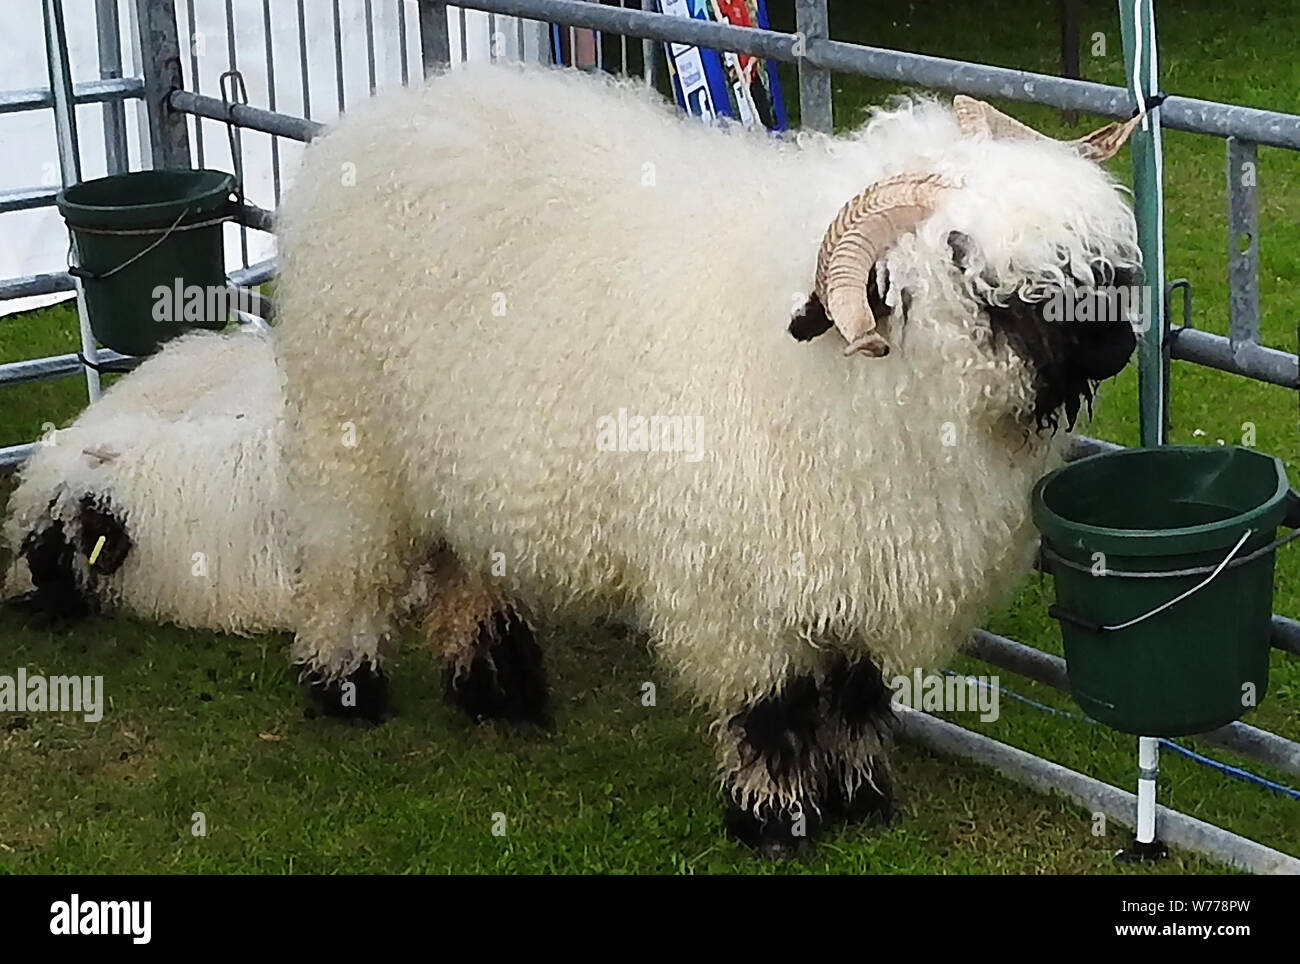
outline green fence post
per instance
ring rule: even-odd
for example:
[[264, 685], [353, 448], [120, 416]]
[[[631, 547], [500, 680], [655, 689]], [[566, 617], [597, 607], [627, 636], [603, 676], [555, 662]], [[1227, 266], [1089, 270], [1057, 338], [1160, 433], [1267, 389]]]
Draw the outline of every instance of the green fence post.
[[[1145, 447], [1164, 443], [1164, 405], [1163, 376], [1164, 328], [1163, 306], [1164, 272], [1162, 149], [1159, 108], [1151, 110], [1131, 138], [1135, 214], [1145, 270], [1142, 322], [1146, 325], [1139, 338], [1139, 389], [1141, 424], [1141, 442]], [[1158, 94], [1156, 32], [1152, 0], [1118, 0], [1128, 85], [1134, 95], [1135, 107], [1142, 110], [1148, 97]]]
[[[1141, 445], [1158, 446], [1165, 442], [1164, 339], [1163, 295], [1164, 277], [1162, 152], [1159, 108], [1149, 111], [1131, 139], [1135, 215], [1145, 274], [1138, 348]], [[1145, 109], [1149, 98], [1158, 94], [1158, 60], [1153, 0], [1118, 0], [1125, 57], [1126, 76], [1137, 110]], [[1159, 744], [1155, 738], [1142, 736], [1138, 741], [1138, 789], [1136, 833], [1133, 845], [1120, 853], [1120, 858], [1142, 860], [1163, 857], [1166, 851], [1157, 838], [1156, 814]]]

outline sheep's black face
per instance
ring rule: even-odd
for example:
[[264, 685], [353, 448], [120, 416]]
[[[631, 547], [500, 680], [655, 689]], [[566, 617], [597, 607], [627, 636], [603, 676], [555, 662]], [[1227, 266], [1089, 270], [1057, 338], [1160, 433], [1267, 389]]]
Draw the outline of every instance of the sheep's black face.
[[[984, 303], [993, 331], [1035, 368], [1035, 405], [1032, 416], [1038, 431], [1056, 431], [1063, 409], [1068, 429], [1072, 429], [1084, 404], [1090, 408], [1097, 383], [1123, 370], [1137, 345], [1131, 316], [1141, 278], [1137, 271], [1098, 272], [1090, 285], [1066, 288], [1045, 286], [1041, 296], [1028, 301], [1014, 296], [1004, 305]], [[963, 269], [970, 238], [955, 231], [948, 238], [955, 264]]]
[[[19, 549], [19, 555], [27, 562], [34, 590], [14, 601], [16, 607], [51, 622], [63, 622], [83, 617], [95, 611], [94, 575], [111, 575], [120, 567], [131, 549], [132, 543], [123, 525], [107, 506], [88, 495], [81, 499], [76, 520], [77, 536], [70, 538], [63, 521], [50, 521], [27, 534]], [[87, 559], [86, 566], [91, 575], [88, 586], [77, 578], [75, 566], [78, 553]], [[95, 562], [88, 561], [93, 554]]]

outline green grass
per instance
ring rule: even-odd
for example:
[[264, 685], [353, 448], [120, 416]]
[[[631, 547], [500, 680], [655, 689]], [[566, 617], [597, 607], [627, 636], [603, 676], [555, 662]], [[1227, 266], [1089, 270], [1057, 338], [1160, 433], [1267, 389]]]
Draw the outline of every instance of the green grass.
[[[3, 668], [103, 675], [110, 707], [99, 725], [52, 713], [0, 720], [0, 745], [8, 778], [0, 783], [0, 870], [72, 872], [477, 872], [1210, 873], [1224, 868], [1182, 853], [1156, 868], [1122, 869], [1109, 859], [1128, 834], [1116, 825], [1096, 838], [1090, 815], [1058, 798], [1033, 795], [981, 768], [904, 744], [896, 753], [900, 816], [892, 826], [832, 831], [807, 861], [770, 863], [751, 856], [725, 840], [703, 723], [647, 653], [645, 641], [602, 626], [556, 625], [546, 637], [559, 725], [550, 733], [468, 724], [440, 701], [439, 670], [429, 654], [406, 645], [393, 681], [397, 717], [377, 729], [304, 718], [302, 693], [286, 668], [287, 638], [246, 639], [100, 618], [62, 635], [26, 629], [12, 612], [0, 615]], [[1299, 110], [1300, 68], [1289, 50], [1300, 16], [1285, 0], [1254, 4], [1254, 14], [1202, 0], [1161, 4], [1163, 87], [1176, 93], [1291, 111]], [[892, 4], [881, 14], [852, 13], [857, 4], [832, 3], [833, 32], [838, 38], [1041, 71], [1056, 69], [1055, 5], [1028, 0], [996, 0], [980, 4]], [[1171, 133], [1166, 141], [1168, 275], [1194, 282], [1198, 327], [1226, 332], [1224, 149], [1221, 140]], [[1244, 421], [1255, 424], [1258, 447], [1282, 456], [1296, 479], [1297, 437], [1295, 394], [1177, 362], [1173, 374], [1173, 439], [1179, 442], [1240, 441]], [[1294, 854], [1300, 854], [1300, 804], [1166, 753], [1162, 761], [1162, 802]], [[1260, 151], [1263, 342], [1295, 351], [1300, 174], [1294, 155]], [[1119, 786], [1133, 783], [1135, 740], [1099, 727], [1052, 716], [1004, 698], [997, 723], [959, 722]], [[66, 423], [85, 402], [80, 379], [0, 389], [0, 445], [36, 438], [44, 422]], [[75, 316], [62, 307], [0, 320], [0, 359], [76, 350]], [[987, 625], [994, 631], [1058, 653], [1060, 635], [1046, 615], [1050, 583], [1036, 576]], [[1270, 695], [1247, 721], [1300, 740], [1300, 661], [1275, 654]], [[1131, 369], [1108, 386], [1088, 433], [1130, 444], [1137, 440], [1136, 375]], [[1113, 4], [1095, 4], [1083, 34], [1105, 33], [1108, 55], [1082, 61], [1088, 79], [1121, 81], [1121, 51]], [[836, 118], [846, 125], [897, 88], [837, 75]], [[1275, 609], [1300, 616], [1300, 557], [1293, 547], [1279, 557]], [[1004, 673], [1003, 686], [1051, 706], [1073, 710], [1067, 696]], [[1016, 108], [1019, 115], [1054, 133], [1070, 133], [1053, 111]], [[658, 706], [641, 706], [641, 683], [658, 683]], [[190, 834], [195, 811], [206, 815], [207, 837]], [[984, 664], [959, 658], [953, 668], [988, 673]], [[496, 813], [506, 815], [505, 836], [491, 834]], [[1284, 784], [1300, 780], [1250, 765]], [[1112, 164], [1124, 176], [1128, 154]]]

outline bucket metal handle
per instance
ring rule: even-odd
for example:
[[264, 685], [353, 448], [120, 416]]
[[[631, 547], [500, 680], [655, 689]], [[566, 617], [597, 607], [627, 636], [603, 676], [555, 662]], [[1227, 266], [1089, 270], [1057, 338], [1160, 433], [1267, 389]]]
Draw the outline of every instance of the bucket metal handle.
[[[1255, 530], [1247, 529], [1226, 556], [1202, 582], [1160, 605], [1143, 614], [1119, 624], [1106, 625], [1071, 612], [1056, 604], [1050, 606], [1048, 612], [1053, 618], [1070, 623], [1095, 633], [1120, 631], [1140, 623], [1168, 609], [1191, 596], [1207, 586], [1224, 571]], [[1288, 541], [1300, 534], [1299, 530], [1280, 541]], [[1160, 573], [1159, 575], [1173, 575], [1170, 573]]]
[[[190, 212], [192, 208], [188, 206], [161, 235], [157, 240], [114, 268], [102, 273], [89, 272], [79, 265], [69, 265], [69, 274], [82, 280], [103, 280], [111, 277], [147, 255], [166, 241], [178, 228], [181, 222]], [[156, 230], [147, 229], [134, 231], [93, 231], [87, 233], [118, 234], [155, 234]]]

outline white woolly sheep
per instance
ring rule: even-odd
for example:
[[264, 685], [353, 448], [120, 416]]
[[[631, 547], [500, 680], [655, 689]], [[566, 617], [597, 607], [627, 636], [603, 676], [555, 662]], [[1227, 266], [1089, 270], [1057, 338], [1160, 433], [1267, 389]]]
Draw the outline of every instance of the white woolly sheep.
[[27, 606], [59, 619], [93, 610], [118, 611], [150, 620], [247, 634], [290, 627], [289, 555], [283, 541], [278, 443], [274, 435], [282, 410], [282, 394], [270, 344], [263, 335], [198, 333], [176, 340], [111, 388], [68, 427], [51, 434], [23, 468], [9, 502], [3, 539], [14, 555], [4, 586], [4, 597], [23, 595]]
[[[287, 387], [285, 458], [302, 556], [296, 658], [332, 680], [381, 675], [406, 571], [438, 545], [508, 602], [536, 616], [620, 612], [644, 627], [695, 698], [712, 712], [732, 832], [768, 850], [797, 847], [819, 821], [889, 812], [887, 675], [941, 662], [1028, 568], [1034, 543], [1027, 494], [1057, 456], [1054, 430], [1130, 357], [1135, 336], [1124, 317], [1069, 325], [1044, 320], [1053, 297], [1098, 298], [1140, 270], [1133, 218], [1116, 185], [1093, 161], [1117, 149], [1129, 127], [1113, 125], [1077, 147], [1049, 141], [976, 102], [907, 101], [848, 136], [781, 139], [684, 120], [644, 87], [560, 71], [488, 67], [451, 71], [423, 89], [382, 93], [312, 145], [283, 212], [278, 352]], [[508, 621], [494, 642], [495, 682], [464, 674], [457, 698], [519, 685], [539, 672], [528, 624]], [[838, 338], [813, 339], [836, 323], [853, 349], [879, 324], [889, 357], [846, 359]]]
[[[1, 540], [12, 560], [0, 584], [0, 597], [43, 622], [65, 623], [93, 612], [118, 613], [152, 621], [243, 634], [295, 628], [289, 575], [298, 551], [288, 543], [283, 522], [288, 493], [283, 486], [278, 432], [284, 400], [269, 335], [196, 333], [173, 341], [118, 382], [66, 429], [51, 433], [23, 469], [8, 504]], [[448, 681], [470, 674], [475, 653], [508, 626], [477, 618], [500, 605], [489, 586], [460, 570], [447, 552], [433, 553], [413, 568], [399, 612], [416, 620], [423, 642], [446, 656]], [[372, 680], [370, 689], [354, 694], [359, 707], [383, 710], [383, 680]], [[344, 695], [318, 679], [312, 691], [330, 712]], [[512, 704], [488, 701], [493, 716], [512, 716]], [[530, 704], [545, 705], [541, 694]]]

